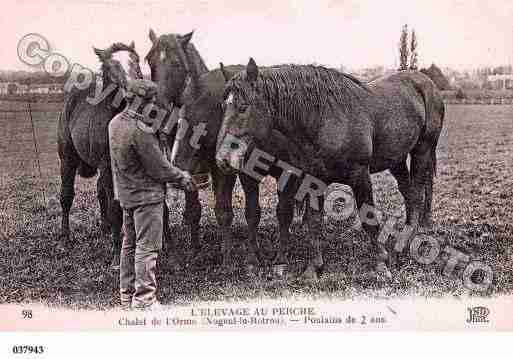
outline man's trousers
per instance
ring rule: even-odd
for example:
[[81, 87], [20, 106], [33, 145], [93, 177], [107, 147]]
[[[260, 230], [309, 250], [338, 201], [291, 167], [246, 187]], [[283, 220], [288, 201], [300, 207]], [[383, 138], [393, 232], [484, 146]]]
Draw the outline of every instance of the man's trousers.
[[123, 209], [124, 231], [124, 236], [121, 250], [120, 263], [120, 289], [121, 303], [123, 307], [144, 308], [153, 304], [156, 300], [157, 283], [155, 274], [157, 257], [162, 247], [163, 227], [163, 202], [144, 205], [128, 209]]

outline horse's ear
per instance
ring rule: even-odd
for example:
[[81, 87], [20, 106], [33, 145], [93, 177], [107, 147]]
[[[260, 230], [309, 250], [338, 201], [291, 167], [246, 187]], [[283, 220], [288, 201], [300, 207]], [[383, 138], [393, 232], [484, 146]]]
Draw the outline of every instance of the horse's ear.
[[227, 82], [228, 82], [232, 76], [225, 68], [223, 63], [221, 61], [220, 63], [220, 69], [222, 73], [226, 83]]
[[135, 50], [135, 43], [136, 42], [132, 41], [131, 42], [129, 45], [130, 48], [134, 50]]
[[157, 36], [153, 30], [153, 29], [150, 28], [149, 33], [149, 37], [153, 44], [154, 43], [157, 41]]
[[227, 82], [239, 71], [231, 71], [226, 68], [222, 62], [220, 62], [220, 69], [226, 82]]
[[95, 53], [101, 62], [103, 62], [105, 61], [107, 57], [106, 55], [106, 51], [93, 47], [93, 49]]
[[180, 41], [182, 45], [182, 46], [186, 47], [188, 43], [189, 43], [192, 38], [194, 31], [194, 30], [189, 33], [185, 34], [181, 36], [180, 37]]
[[250, 58], [246, 70], [248, 82], [256, 82], [258, 75], [259, 72], [258, 67], [256, 63], [253, 58]]

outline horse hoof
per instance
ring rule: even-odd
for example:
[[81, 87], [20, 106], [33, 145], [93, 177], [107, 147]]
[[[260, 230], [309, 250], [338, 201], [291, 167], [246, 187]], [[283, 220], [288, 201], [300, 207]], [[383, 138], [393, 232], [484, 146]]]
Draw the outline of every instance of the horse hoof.
[[246, 272], [249, 277], [254, 279], [258, 277], [258, 268], [256, 265], [252, 264], [248, 264], [247, 266], [246, 264]]
[[[187, 266], [187, 261], [182, 262], [180, 261], [178, 256], [174, 250], [171, 254], [169, 254], [165, 260], [166, 262], [166, 267], [169, 268], [169, 271], [174, 273], [178, 273], [182, 268], [183, 267]], [[162, 259], [163, 261], [164, 263], [164, 259]]]
[[70, 241], [70, 233], [68, 232], [61, 232], [58, 236], [58, 240], [63, 244]]
[[420, 226], [426, 229], [432, 229], [434, 224], [434, 223], [432, 219], [423, 219], [425, 220], [421, 221]]
[[236, 269], [235, 263], [233, 261], [229, 260], [224, 260], [219, 269], [220, 274], [229, 274], [233, 273]]
[[325, 265], [324, 263], [320, 266], [315, 268], [316, 273], [318, 277], [321, 277], [322, 275], [325, 271]]
[[112, 260], [110, 265], [110, 269], [113, 271], [119, 271], [120, 269], [120, 256], [115, 254]]
[[386, 267], [395, 269], [398, 268], [399, 264], [397, 263], [399, 262], [398, 255], [397, 253], [391, 253], [387, 259], [386, 262]]
[[69, 233], [61, 233], [59, 237], [59, 244], [62, 249], [66, 251], [70, 251], [73, 249], [73, 245], [71, 237]]
[[300, 278], [302, 280], [306, 282], [310, 282], [317, 281], [318, 279], [317, 272], [315, 268], [311, 265], [309, 264], [301, 275]]
[[392, 279], [392, 275], [390, 271], [384, 262], [379, 262], [376, 267], [376, 272], [378, 275], [379, 276], [384, 278], [388, 280], [390, 280]]
[[278, 279], [282, 279], [285, 277], [287, 269], [287, 264], [278, 264], [272, 266], [272, 272], [274, 277]]

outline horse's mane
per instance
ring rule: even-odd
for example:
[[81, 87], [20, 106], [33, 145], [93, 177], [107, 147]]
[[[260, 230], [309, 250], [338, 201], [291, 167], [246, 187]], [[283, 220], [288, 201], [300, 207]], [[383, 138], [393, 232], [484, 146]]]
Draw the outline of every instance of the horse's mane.
[[195, 44], [189, 43], [187, 47], [187, 51], [194, 62], [199, 74], [203, 74], [209, 71], [209, 70], [199, 52], [194, 45]]
[[127, 51], [136, 55], [137, 57], [137, 61], [139, 56], [135, 50], [135, 48], [130, 45], [126, 45], [126, 44], [119, 42], [115, 42], [117, 43], [114, 43], [108, 48], [106, 50], [110, 55], [114, 54], [116, 52], [123, 51]]
[[[282, 66], [264, 67], [259, 68], [259, 77], [255, 84], [257, 92], [261, 94], [268, 103], [272, 112], [282, 118], [297, 119], [314, 111], [321, 113], [333, 105], [347, 112], [357, 109], [360, 105], [362, 97], [371, 90], [356, 78], [338, 71], [320, 66], [306, 65], [280, 65]], [[253, 85], [247, 81], [246, 71], [242, 71], [232, 78], [226, 88], [225, 96], [231, 91], [249, 103], [255, 103]]]
[[[104, 90], [113, 82], [108, 75], [109, 67], [105, 62], [102, 62], [100, 66], [100, 71], [94, 72], [92, 80], [89, 86], [85, 89], [81, 89], [74, 87], [65, 95], [65, 104], [64, 106], [66, 115], [65, 118], [70, 118], [72, 112], [77, 105], [86, 101], [87, 98], [95, 96], [96, 87], [99, 80], [102, 82], [102, 89]], [[111, 58], [114, 53], [121, 51], [127, 51], [129, 54], [129, 68], [128, 77], [133, 78], [141, 78], [143, 77], [139, 62], [139, 55], [135, 49], [133, 42], [129, 45], [120, 42], [116, 42], [107, 48], [102, 50], [100, 49], [95, 49], [95, 52], [107, 58]], [[111, 106], [115, 97], [117, 96], [118, 88], [110, 93], [96, 106]], [[112, 110], [116, 113], [120, 112], [124, 105], [124, 99], [120, 106]]]

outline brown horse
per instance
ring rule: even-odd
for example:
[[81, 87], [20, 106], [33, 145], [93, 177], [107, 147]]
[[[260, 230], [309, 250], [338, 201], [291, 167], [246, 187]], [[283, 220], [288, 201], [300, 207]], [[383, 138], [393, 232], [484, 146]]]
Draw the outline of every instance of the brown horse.
[[[76, 173], [85, 178], [90, 178], [96, 175], [98, 169], [100, 173], [97, 183], [97, 194], [100, 206], [102, 219], [102, 228], [106, 231], [110, 229], [113, 247], [113, 257], [111, 266], [115, 268], [119, 265], [120, 235], [122, 224], [122, 213], [118, 202], [114, 198], [108, 142], [108, 124], [115, 114], [121, 111], [124, 105], [124, 91], [127, 81], [127, 74], [118, 60], [113, 58], [113, 54], [120, 51], [126, 51], [130, 54], [131, 62], [130, 75], [138, 77], [142, 76], [139, 66], [139, 58], [135, 50], [134, 42], [130, 46], [120, 43], [115, 43], [105, 50], [93, 49], [101, 62], [102, 75], [84, 89], [73, 87], [66, 97], [64, 107], [59, 119], [58, 132], [58, 151], [61, 164], [61, 189], [60, 198], [62, 209], [62, 216], [61, 235], [64, 243], [67, 247], [70, 243], [69, 216], [75, 193], [74, 188]], [[93, 99], [102, 91], [109, 94], [97, 103]]]
[[[149, 65], [151, 70], [151, 78], [158, 86], [157, 103], [171, 113], [171, 121], [176, 120], [177, 110], [182, 104], [182, 95], [192, 72], [200, 74], [208, 72], [208, 69], [195, 47], [190, 41], [193, 34], [192, 32], [184, 35], [176, 34], [165, 34], [158, 37], [151, 28], [148, 35], [153, 45], [145, 58]], [[184, 222], [190, 226], [191, 244], [194, 256], [200, 251], [199, 239], [199, 223], [201, 216], [201, 206], [197, 191], [193, 192], [185, 192], [186, 207], [183, 216]], [[171, 147], [176, 133], [176, 125], [169, 137], [169, 143]]]
[[[307, 279], [316, 279], [322, 272], [324, 265], [320, 244], [323, 201], [326, 184], [337, 182], [349, 185], [354, 192], [358, 209], [375, 207], [369, 174], [389, 169], [396, 179], [406, 203], [408, 224], [414, 226], [430, 224], [431, 218], [432, 184], [436, 166], [436, 147], [443, 123], [444, 105], [437, 88], [427, 76], [417, 72], [403, 72], [380, 79], [367, 86], [348, 75], [324, 67], [291, 65], [259, 69], [252, 58], [244, 71], [233, 77], [226, 86], [224, 120], [218, 138], [217, 151], [225, 155], [217, 157], [219, 167], [228, 172], [233, 172], [230, 163], [242, 163], [255, 146], [266, 147], [273, 129], [279, 131], [301, 152], [292, 158], [292, 165], [303, 170], [306, 174], [296, 195], [297, 200], [309, 199], [307, 222], [311, 250], [303, 276]], [[386, 263], [388, 254], [383, 243], [377, 241], [379, 227], [376, 221], [362, 219], [364, 228], [376, 244], [377, 270], [390, 276]], [[226, 146], [226, 135], [240, 139], [245, 146]], [[408, 153], [411, 157], [411, 174], [406, 165]]]
[[[184, 170], [194, 173], [199, 171], [203, 168], [207, 168], [212, 178], [215, 197], [215, 216], [220, 227], [223, 261], [223, 267], [228, 270], [233, 264], [231, 253], [233, 239], [231, 229], [234, 216], [232, 202], [232, 195], [237, 176], [233, 174], [225, 174], [218, 169], [215, 159], [217, 137], [223, 118], [222, 103], [225, 83], [234, 75], [244, 69], [244, 66], [238, 65], [224, 67], [221, 63], [221, 68], [213, 70], [202, 75], [191, 73], [192, 80], [187, 86], [182, 97], [183, 106], [180, 111], [179, 128], [180, 136], [176, 136], [173, 148], [173, 164]], [[257, 238], [257, 228], [259, 224], [261, 211], [259, 200], [259, 181], [240, 172], [239, 177], [245, 196], [245, 215], [248, 226], [248, 233], [246, 267], [248, 274], [253, 275], [255, 269], [263, 263], [263, 256], [259, 249]], [[276, 212], [279, 224], [279, 248], [273, 262], [275, 266], [275, 273], [279, 274], [286, 262], [285, 256], [289, 239], [289, 229], [293, 219], [295, 202], [294, 197], [294, 187], [292, 183], [278, 193], [279, 201]], [[282, 135], [274, 131], [267, 151], [288, 162], [290, 146]], [[270, 174], [277, 178], [281, 175], [282, 169], [275, 166], [268, 171], [264, 171], [262, 175]]]

